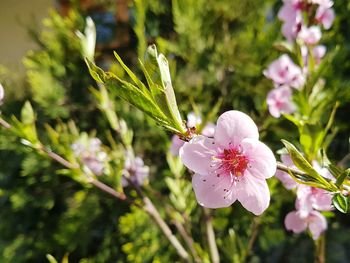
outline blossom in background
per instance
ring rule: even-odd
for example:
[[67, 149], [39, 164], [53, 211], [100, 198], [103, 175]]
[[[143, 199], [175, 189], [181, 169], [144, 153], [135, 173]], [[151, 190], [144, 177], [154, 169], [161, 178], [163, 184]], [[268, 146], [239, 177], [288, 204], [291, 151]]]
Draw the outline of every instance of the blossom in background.
[[[325, 190], [309, 186], [296, 183], [288, 173], [280, 171], [276, 171], [276, 176], [283, 184], [288, 189], [296, 189], [297, 196], [295, 204], [296, 210], [288, 213], [285, 219], [285, 225], [286, 229], [294, 232], [295, 233], [300, 233], [308, 229], [310, 230], [312, 237], [316, 240], [320, 235], [323, 232], [327, 229], [327, 223], [326, 218], [318, 211], [329, 211], [333, 209], [332, 204], [332, 193], [328, 192]], [[317, 161], [312, 162], [314, 168], [319, 174], [328, 179], [334, 180], [333, 176], [329, 173], [328, 169], [321, 167]], [[282, 162], [287, 166], [291, 168], [296, 168], [288, 154], [283, 154], [281, 157]]]
[[316, 14], [316, 16], [315, 17], [318, 23], [322, 24], [325, 29], [328, 30], [332, 25], [335, 18], [335, 13], [333, 9], [331, 8], [325, 8], [321, 6], [317, 9]]
[[298, 211], [293, 211], [289, 213], [288, 213], [285, 219], [285, 226], [287, 230], [292, 231], [295, 233], [300, 233], [306, 230], [307, 229], [309, 229], [313, 239], [317, 240], [322, 233], [327, 229], [327, 223], [326, 219], [322, 214], [317, 211], [312, 211], [306, 216], [302, 216], [300, 212]]
[[292, 92], [290, 88], [285, 86], [281, 86], [270, 91], [267, 97], [267, 103], [269, 110], [270, 113], [273, 117], [278, 118], [280, 117], [282, 113], [289, 114], [293, 113], [295, 111], [295, 107], [292, 101]]
[[[287, 173], [280, 170], [277, 170], [276, 174], [276, 178], [280, 180], [286, 189], [290, 190], [296, 188], [298, 185], [292, 177]], [[281, 156], [281, 160], [283, 163], [285, 165], [290, 168], [296, 168], [296, 167], [292, 161], [292, 160], [289, 154], [282, 154]]]
[[128, 178], [135, 184], [141, 186], [144, 182], [149, 176], [149, 167], [145, 165], [143, 159], [137, 156], [135, 158], [134, 155], [131, 151], [127, 151], [125, 157], [124, 166], [122, 174], [123, 174], [122, 180], [121, 182], [123, 187], [125, 187], [129, 185], [129, 183], [127, 179]]
[[229, 206], [237, 200], [248, 210], [257, 215], [261, 215], [268, 206], [270, 201], [270, 195], [266, 180], [274, 175], [276, 171], [276, 160], [271, 150], [263, 143], [259, 141], [259, 135], [257, 127], [251, 118], [247, 115], [238, 111], [229, 111], [222, 114], [218, 119], [215, 131], [214, 138], [210, 138], [200, 135], [194, 137], [191, 141], [186, 143], [180, 150], [180, 157], [185, 166], [194, 172], [192, 183], [196, 198], [200, 205], [210, 208], [217, 208]]
[[191, 112], [187, 115], [187, 119], [186, 126], [189, 128], [193, 128], [202, 123], [202, 121], [201, 117], [197, 115], [193, 112]]
[[79, 158], [84, 166], [84, 168], [88, 168], [93, 174], [98, 175], [102, 175], [105, 167], [105, 163], [108, 157], [101, 147], [101, 141], [97, 138], [92, 138], [82, 137], [76, 142], [71, 146], [75, 157]]
[[0, 84], [0, 106], [2, 104], [5, 94], [3, 86]]
[[[170, 149], [170, 153], [174, 156], [178, 156], [180, 148], [184, 145], [185, 141], [181, 140], [178, 135], [173, 135], [171, 142]], [[193, 128], [201, 124], [202, 120], [200, 116], [196, 115], [194, 112], [190, 112], [187, 116], [187, 120], [186, 125], [189, 128]], [[208, 137], [212, 137], [214, 136], [215, 128], [215, 124], [208, 122], [203, 129], [202, 128], [201, 134]]]
[[305, 81], [301, 68], [292, 61], [288, 55], [285, 54], [270, 64], [267, 70], [264, 70], [263, 74], [268, 78], [273, 81], [276, 87], [283, 86], [291, 87], [299, 89], [302, 87]]
[[303, 19], [302, 14], [303, 3], [301, 2], [303, 1], [284, 1], [284, 4], [278, 13], [278, 18], [284, 22], [282, 26], [282, 33], [286, 39], [290, 42], [292, 42], [297, 36], [301, 28]]
[[299, 33], [298, 34], [298, 40], [302, 42], [303, 44], [308, 45], [313, 45], [317, 44], [320, 40], [322, 35], [320, 28], [318, 26], [314, 26], [308, 27], [302, 26], [302, 27]]

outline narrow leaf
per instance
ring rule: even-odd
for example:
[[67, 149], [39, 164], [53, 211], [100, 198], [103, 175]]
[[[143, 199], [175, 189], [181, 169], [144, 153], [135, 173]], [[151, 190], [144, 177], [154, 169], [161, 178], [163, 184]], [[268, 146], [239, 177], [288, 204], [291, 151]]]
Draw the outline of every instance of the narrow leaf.
[[347, 213], [348, 209], [348, 202], [347, 197], [346, 197], [340, 193], [336, 193], [338, 194], [335, 194], [332, 200], [334, 207], [339, 211], [343, 213]]

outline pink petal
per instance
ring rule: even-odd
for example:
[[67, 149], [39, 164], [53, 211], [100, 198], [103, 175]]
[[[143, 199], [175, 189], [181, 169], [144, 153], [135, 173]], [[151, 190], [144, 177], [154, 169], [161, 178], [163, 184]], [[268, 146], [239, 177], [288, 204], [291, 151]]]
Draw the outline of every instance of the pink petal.
[[244, 155], [248, 157], [249, 161], [248, 170], [250, 173], [252, 175], [259, 178], [264, 179], [272, 177], [276, 172], [277, 165], [275, 157], [270, 148], [263, 143], [257, 140], [249, 138], [245, 138], [241, 143]]
[[312, 190], [310, 186], [303, 185], [299, 185], [297, 189], [297, 192], [296, 207], [299, 212], [300, 217], [306, 218], [310, 213], [313, 209], [313, 205]]
[[237, 198], [244, 208], [256, 215], [260, 215], [266, 210], [269, 205], [270, 199], [270, 194], [267, 183], [264, 179], [257, 178], [253, 176], [248, 172], [245, 172], [244, 176], [236, 183], [237, 193]]
[[276, 178], [278, 178], [284, 186], [286, 189], [290, 190], [296, 188], [298, 184], [296, 183], [288, 173], [278, 170], [276, 173]]
[[297, 211], [293, 211], [289, 213], [288, 213], [285, 219], [285, 226], [287, 230], [292, 231], [295, 233], [300, 233], [306, 230], [307, 226], [307, 224], [306, 220], [300, 217]]
[[238, 145], [245, 138], [249, 138], [258, 139], [259, 137], [258, 129], [253, 120], [249, 116], [244, 113], [239, 111], [232, 110], [224, 113], [218, 118], [217, 125], [215, 132], [215, 141], [225, 147], [228, 147], [231, 142], [234, 145]]
[[236, 195], [232, 186], [231, 178], [228, 176], [222, 176], [218, 177], [214, 174], [202, 175], [195, 173], [192, 179], [192, 184], [197, 200], [199, 204], [205, 207], [212, 208], [218, 208], [227, 207], [231, 205], [236, 199]]
[[327, 222], [325, 217], [320, 213], [316, 211], [314, 211], [310, 214], [309, 221], [310, 219], [309, 225], [309, 229], [311, 233], [314, 240], [317, 240], [322, 233], [327, 229]]
[[214, 142], [214, 140], [201, 135], [197, 135], [190, 142], [186, 142], [180, 150], [179, 155], [184, 165], [188, 168], [196, 173], [207, 175], [210, 171], [211, 158], [216, 154], [215, 149], [217, 148]]

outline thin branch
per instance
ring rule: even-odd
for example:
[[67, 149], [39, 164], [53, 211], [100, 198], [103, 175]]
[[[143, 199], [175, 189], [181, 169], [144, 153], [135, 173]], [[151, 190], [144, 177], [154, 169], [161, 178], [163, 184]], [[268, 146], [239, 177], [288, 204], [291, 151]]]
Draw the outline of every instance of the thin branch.
[[198, 255], [196, 250], [194, 246], [194, 241], [192, 237], [188, 234], [186, 230], [180, 222], [176, 220], [173, 220], [173, 222], [175, 226], [186, 243], [190, 250], [195, 262], [199, 263], [202, 262], [199, 256]]
[[181, 258], [187, 262], [191, 262], [190, 258], [187, 252], [177, 238], [172, 232], [170, 228], [167, 224], [162, 218], [157, 209], [152, 202], [142, 191], [140, 187], [129, 179], [127, 179], [129, 183], [129, 184], [133, 186], [137, 193], [142, 199], [144, 203], [144, 209], [153, 219], [157, 224], [169, 241], [176, 250], [178, 254]]
[[292, 172], [294, 174], [300, 175], [303, 176], [307, 175], [307, 174], [297, 169], [289, 167], [279, 162], [277, 162], [277, 169], [283, 171], [287, 173]]
[[117, 191], [105, 184], [91, 177], [88, 179], [89, 183], [90, 183], [99, 189], [103, 191], [116, 198], [124, 201], [128, 201], [128, 199], [124, 193], [117, 192]]
[[212, 261], [212, 263], [219, 263], [220, 261], [219, 253], [218, 250], [216, 242], [214, 229], [212, 223], [212, 218], [210, 212], [211, 211], [207, 208], [203, 208], [205, 216], [206, 233], [207, 235], [208, 242], [210, 254]]
[[0, 119], [0, 125], [7, 129], [10, 129], [11, 127], [11, 125], [3, 119], [1, 117]]

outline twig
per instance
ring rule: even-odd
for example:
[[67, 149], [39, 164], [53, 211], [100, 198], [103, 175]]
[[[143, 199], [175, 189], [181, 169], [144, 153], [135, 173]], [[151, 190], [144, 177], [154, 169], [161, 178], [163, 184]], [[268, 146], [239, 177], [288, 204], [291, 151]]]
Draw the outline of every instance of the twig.
[[145, 195], [137, 184], [136, 184], [131, 180], [127, 178], [129, 184], [133, 186], [137, 193], [142, 199], [144, 203], [144, 209], [153, 219], [157, 224], [167, 238], [175, 249], [180, 257], [187, 262], [191, 262], [190, 258], [187, 252], [179, 241], [176, 237], [172, 232], [170, 228], [162, 218], [158, 211], [150, 199]]
[[91, 177], [88, 179], [89, 183], [90, 183], [101, 190], [116, 198], [124, 201], [128, 201], [128, 199], [124, 193], [117, 192], [117, 191], [105, 184]]
[[188, 234], [186, 230], [180, 222], [176, 220], [173, 220], [173, 222], [175, 226], [186, 243], [190, 250], [195, 262], [199, 263], [202, 262], [199, 256], [198, 255], [196, 250], [194, 246], [194, 241], [190, 235]]
[[220, 261], [219, 253], [218, 250], [215, 238], [215, 234], [212, 223], [212, 216], [211, 218], [210, 210], [207, 208], [203, 208], [205, 216], [206, 233], [207, 235], [208, 242], [210, 254], [212, 261], [212, 263], [219, 263]]
[[11, 125], [3, 119], [1, 117], [0, 119], [0, 125], [7, 129], [10, 129], [11, 127]]
[[277, 162], [277, 169], [283, 171], [287, 173], [292, 172], [294, 174], [300, 175], [303, 176], [307, 175], [307, 174], [297, 169], [289, 167], [279, 162]]

